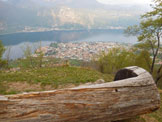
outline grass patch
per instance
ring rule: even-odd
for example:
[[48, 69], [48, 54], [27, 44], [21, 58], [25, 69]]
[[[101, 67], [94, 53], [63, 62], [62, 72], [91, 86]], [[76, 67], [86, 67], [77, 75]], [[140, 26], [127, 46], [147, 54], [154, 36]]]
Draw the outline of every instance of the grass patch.
[[[9, 83], [21, 82], [22, 83], [26, 82], [32, 86], [32, 84], [40, 84], [42, 88], [43, 89], [45, 85], [50, 85], [54, 88], [58, 88], [60, 85], [63, 86], [68, 84], [72, 84], [77, 85], [89, 82], [94, 82], [99, 79], [103, 79], [107, 82], [114, 80], [112, 75], [104, 74], [101, 73], [92, 69], [75, 67], [62, 66], [60, 67], [53, 67], [35, 68], [30, 68], [24, 69], [24, 68], [17, 71], [1, 71], [0, 74], [0, 82], [1, 86], [0, 90], [0, 94], [4, 94], [8, 93], [6, 91], [8, 86], [7, 85]], [[12, 91], [7, 91], [11, 94], [13, 90], [14, 92], [12, 93], [15, 93], [20, 92], [15, 90], [17, 89], [12, 89]], [[6, 85], [6, 87], [4, 87], [4, 85], [5, 83]], [[30, 92], [30, 89], [29, 90]]]
[[6, 85], [1, 82], [0, 83], [0, 94], [6, 94], [7, 87], [6, 86]]

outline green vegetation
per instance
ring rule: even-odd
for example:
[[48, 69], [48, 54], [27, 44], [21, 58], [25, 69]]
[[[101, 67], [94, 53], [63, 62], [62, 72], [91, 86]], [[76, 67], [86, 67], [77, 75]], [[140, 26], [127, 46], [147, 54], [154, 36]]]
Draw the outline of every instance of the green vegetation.
[[[26, 58], [27, 59], [19, 59], [11, 61], [10, 62], [9, 66], [11, 67], [9, 68], [14, 68], [18, 67], [25, 68], [34, 68], [39, 67], [39, 59], [36, 57], [31, 57], [30, 59]], [[60, 58], [55, 58], [45, 57], [47, 58], [43, 58], [42, 61], [42, 66], [44, 67], [48, 67], [62, 65], [66, 65], [66, 61], [68, 60], [58, 59]], [[86, 62], [79, 60], [73, 59], [69, 59], [68, 62], [70, 66], [81, 66], [85, 64], [83, 63], [87, 63]]]
[[4, 67], [7, 63], [7, 61], [3, 60], [2, 61], [2, 56], [5, 50], [5, 49], [3, 45], [1, 39], [0, 41], [0, 69]]
[[149, 68], [151, 64], [151, 60], [150, 55], [148, 51], [142, 51], [139, 53], [137, 49], [134, 48], [130, 49], [118, 48], [114, 48], [110, 50], [109, 49], [108, 53], [102, 52], [104, 53], [101, 53], [95, 62], [97, 67], [98, 67], [99, 71], [103, 72], [101, 73], [106, 73], [110, 74], [113, 73], [115, 74], [119, 69], [130, 66], [138, 66], [143, 68], [147, 70], [149, 70]]
[[[153, 76], [155, 80], [156, 84], [158, 84], [158, 83], [162, 77], [162, 64], [158, 65], [156, 65], [156, 61], [158, 60], [158, 56], [162, 51], [161, 43], [162, 33], [162, 1], [160, 0], [154, 0], [154, 3], [156, 3], [152, 6], [153, 10], [149, 12], [148, 12], [141, 17], [141, 21], [140, 25], [137, 25], [128, 27], [126, 31], [125, 32], [129, 35], [137, 35], [138, 39], [139, 43], [140, 42], [137, 46], [139, 47], [139, 50], [147, 50], [151, 52], [152, 58], [152, 63], [150, 67], [150, 72]], [[161, 62], [161, 59], [160, 60]]]
[[[0, 94], [7, 94], [11, 92], [12, 91], [8, 91], [9, 84], [13, 85], [18, 83], [23, 85], [25, 83], [33, 85], [34, 84], [39, 84], [42, 88], [42, 90], [44, 90], [43, 88], [47, 85], [51, 86], [50, 90], [51, 89], [54, 89], [59, 87], [61, 86], [65, 86], [69, 84], [77, 85], [89, 82], [94, 82], [99, 79], [103, 79], [107, 82], [112, 80], [113, 79], [112, 75], [104, 74], [101, 73], [91, 69], [85, 68], [74, 67], [64, 66], [60, 66], [56, 67], [52, 67], [36, 68], [18, 69], [15, 68], [15, 69], [3, 71], [0, 71], [0, 83], [4, 85], [2, 86], [1, 84], [0, 90]], [[20, 89], [18, 88], [16, 89], [10, 89], [16, 93], [18, 93], [17, 89]], [[21, 87], [21, 86], [22, 85], [18, 86]], [[27, 90], [30, 91], [30, 89]]]

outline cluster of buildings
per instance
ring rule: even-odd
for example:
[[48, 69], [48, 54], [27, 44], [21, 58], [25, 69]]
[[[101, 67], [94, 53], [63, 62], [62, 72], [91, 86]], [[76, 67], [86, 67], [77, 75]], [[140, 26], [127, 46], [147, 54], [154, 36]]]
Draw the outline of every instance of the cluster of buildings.
[[45, 55], [47, 57], [51, 57], [65, 59], [75, 59], [80, 60], [89, 61], [96, 55], [103, 51], [106, 52], [110, 49], [113, 48], [120, 47], [122, 46], [117, 43], [103, 42], [70, 42], [66, 43], [51, 43], [51, 45], [49, 46], [43, 47], [40, 49], [38, 49], [38, 51], [42, 51]]

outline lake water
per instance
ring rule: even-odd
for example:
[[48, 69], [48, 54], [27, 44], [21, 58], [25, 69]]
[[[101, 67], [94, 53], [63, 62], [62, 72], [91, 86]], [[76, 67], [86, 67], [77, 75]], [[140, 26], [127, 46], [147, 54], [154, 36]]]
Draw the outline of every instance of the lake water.
[[[127, 43], [133, 44], [136, 43], [136, 37], [127, 37], [123, 34], [123, 30], [74, 30], [70, 31], [58, 31], [40, 32], [22, 33], [9, 34], [5, 35], [0, 35], [0, 39], [5, 46], [6, 48], [10, 48], [10, 57], [11, 59], [15, 59], [23, 57], [23, 51], [26, 47], [27, 45], [31, 47], [33, 51], [41, 45], [42, 46], [47, 46], [51, 44], [53, 42], [84, 42], [82, 41], [91, 42], [95, 42], [99, 41], [106, 42]], [[5, 57], [7, 53], [7, 50], [6, 52], [3, 57]]]

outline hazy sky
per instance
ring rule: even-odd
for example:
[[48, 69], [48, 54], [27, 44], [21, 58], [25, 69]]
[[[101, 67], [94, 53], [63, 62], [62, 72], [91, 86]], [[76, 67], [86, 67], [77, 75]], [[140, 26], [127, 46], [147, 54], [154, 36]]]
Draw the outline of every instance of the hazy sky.
[[96, 0], [105, 4], [150, 4], [152, 0]]

